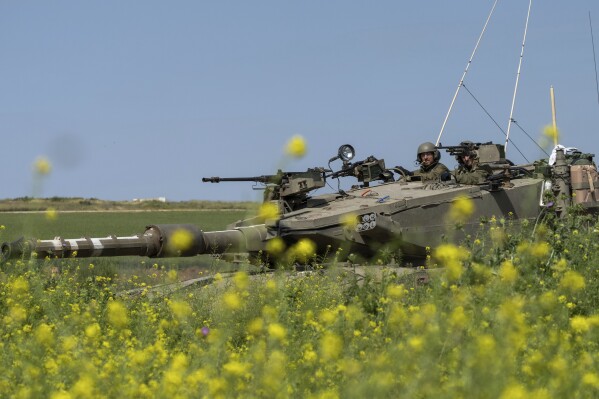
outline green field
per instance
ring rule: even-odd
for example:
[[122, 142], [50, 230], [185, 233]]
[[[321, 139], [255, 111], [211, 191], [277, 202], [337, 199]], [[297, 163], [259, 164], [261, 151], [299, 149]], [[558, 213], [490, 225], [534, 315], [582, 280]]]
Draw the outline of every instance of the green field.
[[69, 212], [57, 212], [55, 218], [49, 218], [46, 212], [28, 212], [18, 213], [0, 212], [0, 225], [5, 226], [1, 237], [3, 241], [13, 240], [21, 236], [43, 239], [50, 239], [59, 236], [66, 238], [78, 238], [86, 236], [95, 237], [105, 237], [109, 235], [123, 236], [142, 233], [147, 225], [152, 224], [179, 223], [189, 223], [198, 226], [203, 230], [216, 230], [223, 229], [230, 223], [246, 217], [249, 213], [245, 210], [152, 210], [150, 211], [125, 211], [113, 212], [107, 211]]

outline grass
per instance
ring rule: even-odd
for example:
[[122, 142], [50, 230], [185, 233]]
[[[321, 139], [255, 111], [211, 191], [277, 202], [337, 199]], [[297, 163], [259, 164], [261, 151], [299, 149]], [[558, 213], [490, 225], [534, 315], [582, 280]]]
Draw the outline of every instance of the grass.
[[64, 197], [38, 198], [26, 197], [0, 200], [0, 212], [23, 211], [46, 211], [50, 209], [60, 211], [95, 211], [102, 210], [106, 211], [115, 210], [128, 210], [132, 211], [147, 210], [233, 210], [250, 210], [255, 209], [256, 203], [250, 202], [201, 201], [197, 200], [173, 202], [147, 201], [107, 201], [94, 198]]
[[228, 224], [247, 217], [249, 211], [243, 210], [216, 210], [152, 210], [140, 212], [127, 211], [59, 212], [53, 213], [50, 217], [47, 212], [33, 213], [14, 213], [0, 212], [0, 223], [6, 227], [2, 234], [2, 240], [13, 240], [21, 236], [49, 239], [59, 235], [64, 238], [97, 237], [105, 237], [109, 235], [125, 236], [142, 233], [147, 225], [152, 224], [179, 223], [190, 223], [198, 226], [205, 230], [215, 230], [224, 229]]

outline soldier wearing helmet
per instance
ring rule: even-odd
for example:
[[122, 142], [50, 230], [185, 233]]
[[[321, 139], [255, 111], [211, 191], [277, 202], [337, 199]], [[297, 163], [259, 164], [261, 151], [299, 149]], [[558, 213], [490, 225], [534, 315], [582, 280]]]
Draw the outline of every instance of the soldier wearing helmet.
[[429, 142], [425, 142], [420, 145], [417, 150], [417, 157], [416, 162], [421, 165], [418, 170], [411, 172], [402, 167], [398, 167], [402, 172], [410, 176], [419, 177], [421, 181], [425, 182], [436, 181], [440, 181], [443, 176], [449, 176], [449, 169], [443, 164], [439, 162], [441, 155], [439, 151], [433, 143]]
[[459, 145], [465, 147], [465, 151], [455, 156], [458, 162], [458, 166], [455, 172], [455, 176], [457, 184], [480, 184], [486, 181], [488, 177], [492, 174], [492, 169], [487, 165], [483, 164], [479, 164], [478, 155], [473, 142], [469, 141], [464, 141]]

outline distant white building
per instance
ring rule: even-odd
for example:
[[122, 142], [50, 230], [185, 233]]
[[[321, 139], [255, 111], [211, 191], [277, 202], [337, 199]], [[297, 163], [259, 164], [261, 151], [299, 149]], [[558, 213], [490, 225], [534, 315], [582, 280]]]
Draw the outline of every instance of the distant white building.
[[153, 201], [162, 202], [166, 202], [166, 197], [155, 197], [153, 198], [135, 198], [131, 201], [136, 202], [144, 202]]

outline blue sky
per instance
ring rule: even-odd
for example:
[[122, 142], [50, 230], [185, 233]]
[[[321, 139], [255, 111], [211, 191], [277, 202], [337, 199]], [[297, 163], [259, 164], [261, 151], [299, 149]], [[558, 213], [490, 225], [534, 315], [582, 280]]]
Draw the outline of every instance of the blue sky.
[[[355, 146], [358, 160], [371, 155], [385, 159], [387, 166], [401, 165], [414, 169], [415, 150], [421, 142], [436, 140], [453, 95], [494, 0], [425, 1], [176, 1], [170, 2], [148, 1], [5, 1], [0, 4], [0, 129], [3, 175], [0, 198], [31, 196], [91, 197], [115, 200], [164, 196], [171, 200], [258, 200], [262, 196], [248, 183], [202, 184], [203, 176], [251, 176], [275, 173], [278, 168], [297, 171], [325, 165], [343, 143]], [[599, 111], [589, 21], [590, 10], [599, 52], [599, 0], [536, 0], [533, 4], [513, 119], [533, 138], [539, 137], [544, 126], [551, 122], [549, 86], [555, 87], [561, 143], [599, 154]], [[504, 131], [507, 127], [528, 4], [528, 0], [500, 0], [464, 83]], [[505, 142], [503, 134], [465, 90], [461, 90], [441, 140], [444, 145], [458, 144], [462, 140]], [[510, 137], [530, 162], [544, 154], [514, 125]], [[298, 133], [306, 139], [308, 151], [303, 159], [286, 159], [283, 150], [287, 141]], [[32, 165], [39, 156], [46, 156], [54, 168], [41, 182], [33, 178]], [[516, 162], [526, 162], [512, 145], [507, 156]], [[443, 160], [451, 168], [456, 163], [445, 154]], [[354, 183], [346, 179], [341, 187]]]

